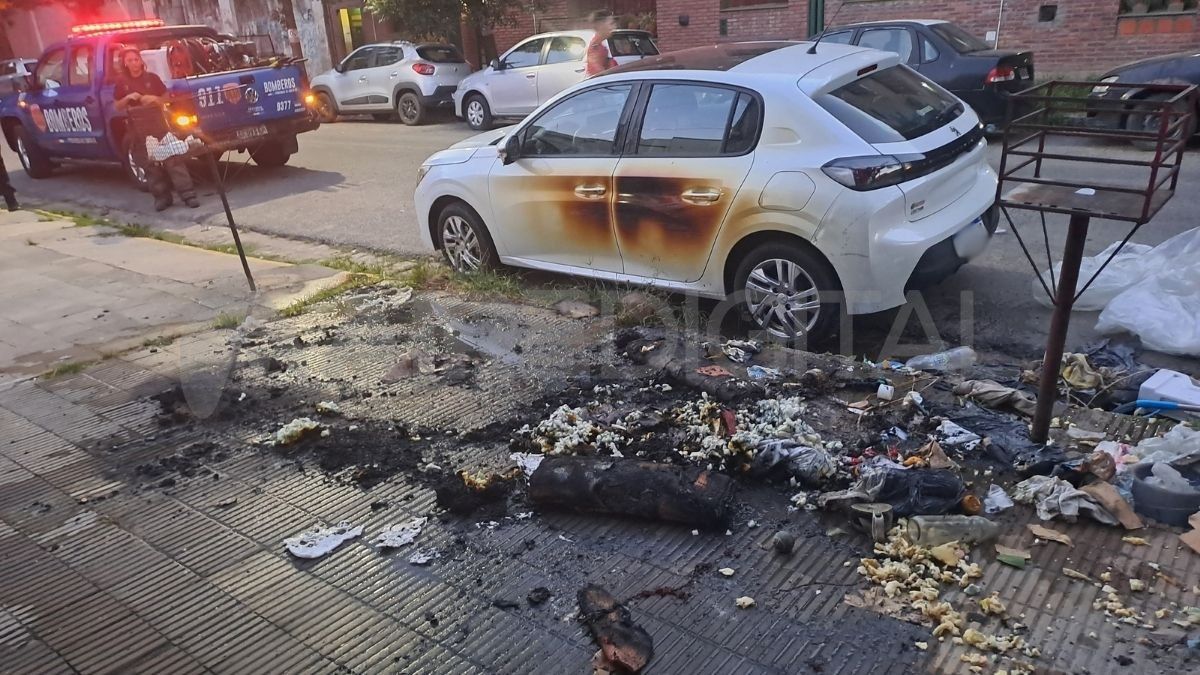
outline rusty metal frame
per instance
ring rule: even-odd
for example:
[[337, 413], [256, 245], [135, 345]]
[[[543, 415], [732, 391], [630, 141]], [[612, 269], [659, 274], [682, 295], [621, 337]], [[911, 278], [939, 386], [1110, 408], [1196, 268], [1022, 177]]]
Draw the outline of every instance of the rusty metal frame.
[[[1010, 96], [996, 199], [1018, 243], [1054, 306], [1039, 384], [1039, 393], [1030, 439], [1039, 444], [1047, 441], [1071, 311], [1075, 303], [1142, 226], [1151, 220], [1172, 197], [1178, 185], [1184, 150], [1191, 135], [1197, 92], [1195, 85], [1108, 83], [1053, 80]], [[1089, 225], [1092, 217], [1131, 223], [1130, 230], [1112, 253], [1080, 289], [1078, 279]], [[1145, 158], [1107, 157], [1047, 149], [1049, 142], [1077, 138], [1153, 143]], [[1123, 185], [1067, 180], [1046, 174], [1046, 162], [1072, 162], [1084, 166], [1125, 166], [1135, 173], [1135, 179]], [[1010, 213], [1011, 208], [1039, 213], [1050, 279], [1048, 285]], [[1054, 278], [1046, 213], [1068, 215], [1069, 222], [1059, 278]], [[1155, 116], [1157, 131], [1138, 131], [1125, 128], [1128, 115]], [[1086, 94], [1099, 85], [1127, 93], [1116, 100], [1090, 97]], [[1064, 113], [1084, 113], [1100, 125], [1083, 126], [1062, 122]], [[1137, 180], [1135, 172], [1145, 172], [1145, 181]]]

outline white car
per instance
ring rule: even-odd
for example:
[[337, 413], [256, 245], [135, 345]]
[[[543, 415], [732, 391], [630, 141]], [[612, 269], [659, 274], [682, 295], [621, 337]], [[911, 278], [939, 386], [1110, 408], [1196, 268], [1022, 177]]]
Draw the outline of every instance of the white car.
[[[466, 77], [454, 94], [455, 113], [473, 129], [480, 130], [490, 129], [495, 118], [525, 116], [567, 88], [584, 80], [586, 76], [586, 50], [595, 34], [593, 30], [576, 30], [535, 35], [519, 43], [481, 70]], [[659, 54], [649, 32], [637, 30], [617, 30], [607, 40], [610, 52], [619, 65]]]
[[758, 42], [695, 48], [646, 59], [574, 87], [548, 102], [520, 125], [476, 136], [429, 157], [420, 169], [415, 201], [424, 242], [441, 251], [456, 270], [468, 272], [500, 263], [742, 301], [756, 325], [785, 340], [832, 335], [839, 324], [839, 305], [852, 314], [881, 311], [904, 304], [906, 287], [940, 280], [983, 251], [995, 229], [997, 176], [986, 161], [982, 127], [968, 106], [885, 51], [822, 43], [813, 54], [808, 43]]
[[397, 117], [408, 126], [422, 124], [431, 109], [452, 106], [453, 94], [461, 80], [468, 75], [471, 69], [456, 46], [444, 44], [415, 44], [406, 42], [365, 45], [352, 52], [334, 68], [311, 79], [310, 87], [317, 99], [316, 109], [323, 122], [333, 122], [339, 114], [370, 114], [381, 120]]

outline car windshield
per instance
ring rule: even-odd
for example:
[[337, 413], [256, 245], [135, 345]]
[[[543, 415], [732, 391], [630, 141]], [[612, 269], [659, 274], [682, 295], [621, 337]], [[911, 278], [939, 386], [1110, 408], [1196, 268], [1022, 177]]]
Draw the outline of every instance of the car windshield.
[[968, 53], [992, 49], [991, 46], [952, 23], [941, 23], [930, 26], [931, 30], [945, 40], [957, 51], [961, 53]]
[[634, 56], [646, 56], [659, 55], [659, 51], [648, 33], [640, 32], [616, 32], [609, 39], [610, 49], [613, 57]]
[[464, 58], [458, 48], [452, 45], [425, 45], [417, 48], [417, 54], [422, 59], [434, 63], [460, 63], [464, 62]]
[[904, 66], [895, 66], [872, 73], [813, 99], [842, 123], [869, 143], [889, 143], [915, 139], [949, 123], [963, 112], [962, 104], [927, 79]]

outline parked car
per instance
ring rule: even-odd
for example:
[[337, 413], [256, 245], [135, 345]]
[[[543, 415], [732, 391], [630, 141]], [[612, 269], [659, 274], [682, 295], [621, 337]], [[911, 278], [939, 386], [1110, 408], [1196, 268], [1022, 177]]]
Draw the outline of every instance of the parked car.
[[25, 85], [27, 77], [32, 73], [37, 63], [36, 59], [19, 59], [0, 60], [0, 96], [21, 91]]
[[470, 69], [457, 46], [445, 44], [413, 44], [406, 41], [362, 46], [351, 53], [334, 68], [313, 78], [312, 87], [318, 102], [317, 109], [324, 121], [333, 121], [340, 114], [370, 114], [381, 120], [397, 117], [407, 125], [418, 125], [424, 122], [431, 110], [450, 107], [453, 103], [452, 95], [461, 80], [468, 75]]
[[[78, 26], [64, 42], [48, 45], [29, 79], [27, 90], [0, 100], [0, 125], [7, 143], [17, 154], [26, 173], [35, 180], [49, 177], [60, 162], [83, 160], [121, 164], [130, 180], [139, 188], [148, 188], [146, 168], [132, 148], [137, 136], [128, 132], [128, 114], [116, 108], [113, 93], [122, 72], [119, 59], [122, 49], [137, 48], [149, 70], [160, 76], [168, 90], [170, 130], [181, 138], [194, 134], [203, 137], [205, 145], [217, 152], [246, 150], [260, 167], [282, 167], [298, 149], [297, 135], [320, 127], [309, 106], [308, 79], [302, 62], [266, 54], [259, 55], [252, 43], [222, 41], [213, 29], [200, 25], [168, 26], [156, 18]], [[169, 61], [168, 52], [180, 54], [181, 60]]]
[[[586, 49], [595, 34], [591, 29], [535, 35], [519, 43], [484, 68], [462, 80], [454, 96], [455, 114], [475, 130], [489, 130], [496, 118], [523, 117], [565, 89], [585, 79]], [[619, 65], [660, 54], [649, 32], [636, 30], [617, 30], [607, 39], [610, 52]]]
[[898, 53], [903, 62], [964, 100], [974, 109], [990, 132], [998, 131], [1007, 116], [1007, 95], [1032, 86], [1034, 77], [1033, 53], [1029, 51], [997, 50], [953, 23], [939, 20], [912, 20], [870, 22], [830, 28], [821, 35], [821, 42], [850, 44]]
[[507, 264], [741, 301], [759, 327], [785, 340], [831, 334], [839, 324], [839, 298], [851, 314], [880, 311], [905, 303], [905, 287], [942, 279], [985, 248], [996, 226], [996, 176], [985, 156], [986, 143], [978, 116], [956, 97], [904, 65], [895, 54], [830, 43], [809, 54], [809, 43], [755, 41], [688, 49], [642, 60], [577, 84], [544, 104], [519, 125], [478, 135], [431, 156], [419, 169], [416, 202], [422, 238], [461, 272]]
[[[1145, 59], [1125, 64], [1107, 72], [1089, 94], [1089, 99], [1093, 104], [1086, 120], [1090, 126], [1105, 128], [1122, 128], [1133, 131], [1156, 132], [1161, 121], [1159, 116], [1152, 113], [1139, 112], [1124, 104], [1131, 100], [1164, 100], [1171, 98], [1173, 94], [1156, 93], [1145, 89], [1108, 86], [1114, 83], [1143, 84], [1165, 84], [1200, 85], [1200, 53], [1184, 52]], [[1186, 131], [1189, 136], [1195, 133], [1197, 117], [1200, 113], [1200, 97], [1193, 100], [1191, 128]], [[1154, 144], [1150, 142], [1140, 142], [1138, 147], [1151, 148]]]

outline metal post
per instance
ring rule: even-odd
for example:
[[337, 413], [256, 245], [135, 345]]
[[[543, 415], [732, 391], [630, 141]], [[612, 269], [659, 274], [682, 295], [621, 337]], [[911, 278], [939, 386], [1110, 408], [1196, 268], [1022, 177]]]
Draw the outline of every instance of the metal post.
[[210, 151], [206, 153], [209, 166], [218, 193], [220, 197], [241, 263], [251, 291], [256, 292], [256, 286], [247, 260], [227, 197], [225, 187], [216, 162], [215, 153]]
[[1070, 218], [1060, 274], [1056, 291], [1055, 303], [1040, 377], [1038, 398], [1030, 436], [1034, 443], [1041, 444], [1047, 441], [1054, 404], [1056, 400], [1062, 360], [1073, 306], [1077, 290], [1079, 273], [1091, 216], [1074, 214]]

